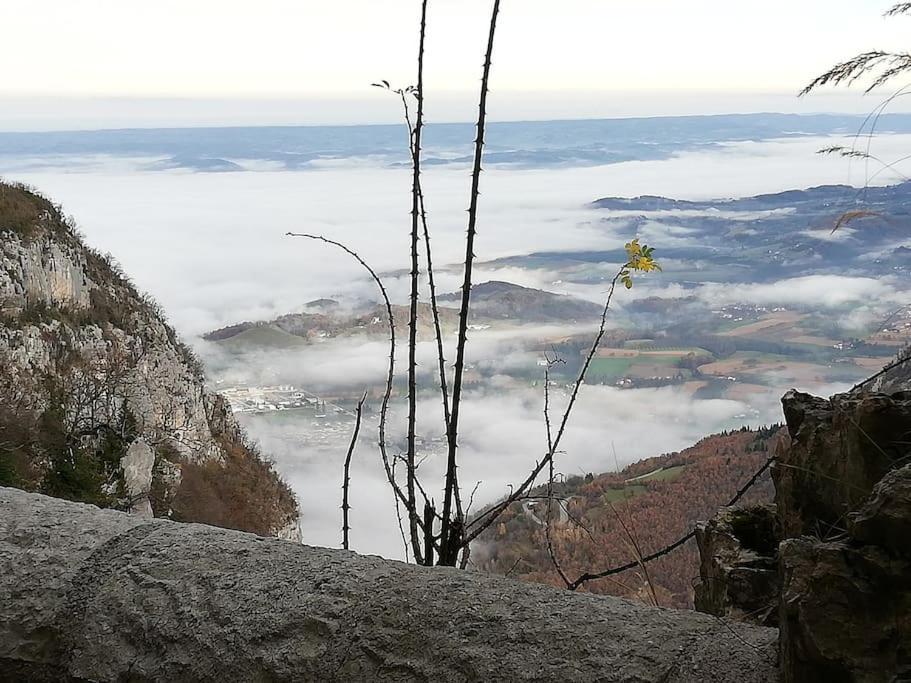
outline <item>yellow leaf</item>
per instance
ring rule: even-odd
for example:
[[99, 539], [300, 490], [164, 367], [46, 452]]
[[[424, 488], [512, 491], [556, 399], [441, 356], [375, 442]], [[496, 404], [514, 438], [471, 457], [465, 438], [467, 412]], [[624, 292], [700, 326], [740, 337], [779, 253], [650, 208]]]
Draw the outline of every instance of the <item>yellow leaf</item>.
[[639, 238], [635, 238], [630, 242], [625, 245], [625, 249], [630, 260], [631, 261], [635, 259], [642, 254], [642, 248], [639, 242]]

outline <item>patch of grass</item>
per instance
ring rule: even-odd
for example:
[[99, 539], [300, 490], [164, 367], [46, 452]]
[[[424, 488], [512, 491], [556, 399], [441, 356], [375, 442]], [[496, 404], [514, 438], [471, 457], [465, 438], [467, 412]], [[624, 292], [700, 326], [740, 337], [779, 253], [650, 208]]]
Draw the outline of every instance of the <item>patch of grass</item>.
[[675, 466], [653, 472], [641, 478], [637, 479], [637, 481], [672, 481], [680, 476], [687, 465], [678, 465], [680, 466]]
[[592, 378], [596, 377], [602, 380], [617, 379], [624, 377], [635, 360], [635, 358], [597, 358], [592, 361], [589, 369], [589, 373]]
[[240, 351], [259, 348], [282, 349], [296, 348], [307, 344], [305, 340], [275, 327], [271, 326], [257, 326], [246, 330], [219, 343], [231, 349]]
[[740, 321], [726, 320], [721, 321], [715, 329], [716, 333], [722, 333], [729, 332], [736, 329], [756, 323], [758, 319], [745, 319]]
[[50, 224], [66, 225], [59, 210], [52, 202], [26, 186], [17, 184], [9, 184], [0, 182], [0, 230], [10, 230], [26, 238], [34, 237]]
[[602, 496], [602, 500], [606, 503], [615, 503], [627, 500], [644, 493], [649, 489], [644, 485], [636, 484], [632, 484], [619, 488], [612, 488], [607, 490]]

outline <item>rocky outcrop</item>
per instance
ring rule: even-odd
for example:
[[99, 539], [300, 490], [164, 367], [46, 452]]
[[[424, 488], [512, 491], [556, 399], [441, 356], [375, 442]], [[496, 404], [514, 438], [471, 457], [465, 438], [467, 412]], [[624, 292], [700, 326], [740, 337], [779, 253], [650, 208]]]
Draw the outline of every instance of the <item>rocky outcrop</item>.
[[781, 583], [780, 612], [782, 679], [788, 682], [811, 680], [856, 681], [908, 680], [911, 676], [911, 545], [907, 534], [911, 527], [911, 468], [901, 466], [911, 453], [907, 436], [911, 430], [911, 394], [844, 394], [825, 400], [790, 391], [783, 400], [792, 445], [781, 453], [773, 471], [783, 541], [779, 547]]
[[911, 464], [890, 472], [875, 486], [873, 494], [861, 508], [848, 516], [848, 530], [851, 537], [859, 543], [880, 546], [892, 549], [896, 555], [911, 556]]
[[151, 447], [141, 440], [136, 440], [128, 448], [125, 456], [120, 459], [123, 476], [123, 486], [130, 503], [129, 511], [144, 517], [152, 517], [153, 513], [149, 497], [151, 492], [155, 460], [155, 454]]
[[781, 636], [783, 680], [796, 682], [822, 677], [828, 680], [874, 681], [911, 681], [911, 535], [911, 465], [889, 472], [875, 488], [873, 494], [859, 510], [848, 515], [847, 533], [835, 540], [827, 541], [807, 536], [783, 541], [780, 548], [782, 577]]
[[782, 680], [788, 683], [801, 683], [805, 681], [911, 681], [911, 561], [891, 556], [879, 546], [859, 546], [848, 541], [822, 542], [806, 537], [784, 540], [780, 549], [783, 580], [780, 623]]
[[698, 611], [768, 626], [778, 625], [778, 533], [775, 506], [765, 505], [746, 508], [724, 508], [714, 520], [696, 526], [696, 539], [701, 560], [700, 571], [701, 582], [695, 587], [695, 606]]
[[[237, 485], [230, 513], [207, 517], [208, 521], [257, 532], [278, 533], [296, 525], [297, 506], [289, 490], [249, 446], [225, 401], [207, 390], [201, 368], [190, 350], [178, 338], [154, 302], [139, 293], [111, 261], [86, 246], [57, 206], [26, 188], [0, 183], [0, 470], [0, 483], [147, 514], [171, 515], [171, 502], [179, 496], [185, 467], [233, 466], [246, 459], [245, 473], [256, 470], [268, 485], [258, 489]], [[260, 513], [255, 526], [245, 523], [244, 506], [270, 510], [271, 517], [266, 523]], [[184, 494], [180, 519], [197, 520], [201, 514]], [[272, 500], [251, 500], [257, 490], [276, 497]], [[197, 494], [212, 486], [196, 477]]]
[[249, 681], [734, 681], [744, 683], [776, 680], [776, 630], [727, 622], [694, 612], [654, 609], [619, 599], [579, 594], [456, 569], [419, 567], [341, 551], [314, 548], [208, 527], [137, 518], [10, 489], [0, 489], [0, 648], [0, 672], [13, 679], [39, 681], [65, 678], [98, 681], [140, 680]]
[[908, 432], [911, 425], [911, 393], [854, 395], [845, 394], [823, 399], [792, 391], [782, 399], [787, 426], [792, 441], [772, 469], [779, 518], [784, 538], [808, 534], [828, 535], [844, 527], [847, 514], [856, 509], [871, 493], [874, 487], [908, 452]]
[[[740, 605], [770, 600], [769, 585], [780, 587], [780, 595], [771, 597], [778, 607], [781, 679], [788, 683], [811, 681], [911, 681], [911, 464], [911, 393], [873, 394], [860, 391], [822, 399], [791, 391], [782, 399], [791, 442], [779, 451], [772, 471], [776, 489], [778, 566], [774, 582], [755, 584], [737, 580], [738, 562], [748, 561], [743, 535], [764, 534], [770, 525], [761, 517], [755, 517], [752, 531], [734, 533], [730, 523], [730, 510], [701, 530], [703, 593], [697, 607], [737, 617]], [[738, 586], [737, 594], [713, 586]]]

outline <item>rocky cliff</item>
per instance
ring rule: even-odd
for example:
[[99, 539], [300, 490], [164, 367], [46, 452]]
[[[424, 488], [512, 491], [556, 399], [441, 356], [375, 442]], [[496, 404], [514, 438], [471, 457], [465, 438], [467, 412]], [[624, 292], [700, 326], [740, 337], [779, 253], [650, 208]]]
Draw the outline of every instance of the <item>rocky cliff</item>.
[[698, 537], [702, 559], [702, 585], [697, 593], [697, 608], [712, 613], [780, 625], [780, 670], [783, 681], [911, 681], [911, 459], [911, 392], [885, 394], [859, 390], [825, 399], [791, 391], [782, 400], [791, 442], [778, 451], [772, 471], [777, 503], [771, 508], [723, 512], [719, 518], [702, 526]]
[[200, 366], [189, 349], [177, 337], [154, 302], [138, 292], [110, 260], [88, 248], [57, 206], [27, 188], [0, 184], [0, 483], [71, 499], [186, 521], [199, 521], [261, 533], [295, 536], [297, 527], [297, 507], [291, 492], [246, 440], [223, 400], [206, 390]]

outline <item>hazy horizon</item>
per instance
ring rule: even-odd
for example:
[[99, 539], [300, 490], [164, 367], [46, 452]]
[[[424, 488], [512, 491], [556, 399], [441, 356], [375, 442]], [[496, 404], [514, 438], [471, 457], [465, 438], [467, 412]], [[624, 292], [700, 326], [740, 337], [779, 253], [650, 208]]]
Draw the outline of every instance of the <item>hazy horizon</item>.
[[[364, 93], [342, 97], [283, 99], [261, 98], [160, 98], [117, 96], [16, 96], [0, 93], [0, 132], [57, 132], [165, 128], [299, 127], [372, 126], [402, 124], [400, 108], [392, 98], [365, 85]], [[884, 97], [853, 92], [822, 93], [800, 99], [795, 92], [701, 91], [665, 90], [620, 92], [610, 91], [497, 92], [490, 105], [489, 121], [501, 123], [638, 119], [765, 114], [830, 115], [868, 115], [882, 103]], [[427, 104], [427, 125], [474, 123], [476, 116], [476, 92], [444, 93]], [[911, 102], [899, 98], [888, 107], [891, 114], [911, 113]]]

